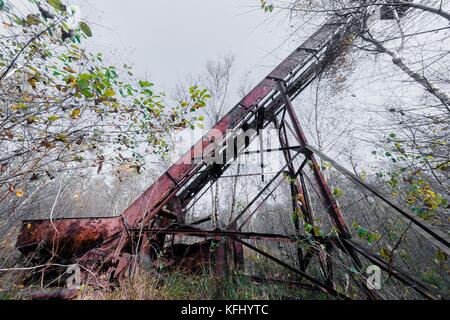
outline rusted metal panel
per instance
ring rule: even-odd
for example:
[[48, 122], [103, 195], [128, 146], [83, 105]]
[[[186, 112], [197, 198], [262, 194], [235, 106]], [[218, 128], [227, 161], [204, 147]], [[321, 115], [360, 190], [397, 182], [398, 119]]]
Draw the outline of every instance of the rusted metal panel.
[[234, 268], [237, 270], [243, 269], [244, 267], [245, 260], [243, 247], [241, 243], [238, 243], [233, 241], [231, 242], [233, 253], [233, 258]]
[[[211, 270], [218, 274], [226, 274], [231, 268], [239, 269], [243, 266], [244, 260], [244, 256], [242, 244], [226, 239], [225, 236], [231, 234], [228, 232], [222, 232], [218, 230], [214, 231], [204, 231], [201, 233], [195, 232], [203, 230], [176, 229], [169, 229], [163, 230], [151, 230], [156, 233], [163, 232], [171, 233], [178, 236], [212, 237], [213, 238], [192, 244], [176, 244], [171, 246], [165, 251], [164, 258], [167, 266], [180, 268], [192, 272], [200, 272], [206, 270]], [[230, 233], [239, 236], [239, 232]]]
[[123, 230], [123, 225], [121, 217], [112, 217], [110, 218], [82, 218], [47, 220], [29, 220], [23, 222], [17, 241], [16, 246], [21, 253], [26, 254], [39, 250], [46, 255], [54, 255], [66, 259], [70, 259], [100, 245], [121, 233]]

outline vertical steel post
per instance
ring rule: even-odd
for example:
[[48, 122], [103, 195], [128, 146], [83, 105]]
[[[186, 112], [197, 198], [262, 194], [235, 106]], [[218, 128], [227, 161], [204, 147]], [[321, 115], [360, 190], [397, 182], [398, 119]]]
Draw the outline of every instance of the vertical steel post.
[[[326, 206], [326, 209], [330, 215], [336, 228], [339, 230], [341, 236], [348, 238], [350, 237], [350, 233], [342, 214], [333, 197], [326, 181], [320, 169], [320, 167], [314, 155], [310, 153], [305, 153], [305, 155], [312, 163], [314, 175], [319, 185], [321, 197]], [[278, 89], [283, 98], [296, 135], [303, 147], [304, 146], [308, 145], [307, 139], [302, 129], [291, 102], [289, 98], [286, 94], [281, 79], [277, 83]]]
[[[284, 118], [280, 124], [275, 117], [274, 122], [275, 126], [278, 130], [278, 136], [280, 145], [283, 150], [283, 154], [288, 165], [290, 192], [291, 190], [291, 196], [293, 215], [293, 222], [296, 234], [296, 235], [300, 235], [299, 213], [305, 213], [303, 209], [299, 204], [298, 200], [298, 196], [304, 196], [301, 192], [301, 186], [298, 178], [295, 173], [294, 166], [288, 142], [284, 125]], [[304, 265], [304, 256], [303, 249], [300, 243], [297, 243], [297, 252], [299, 264], [300, 268], [302, 269]], [[292, 181], [293, 178], [296, 181]]]

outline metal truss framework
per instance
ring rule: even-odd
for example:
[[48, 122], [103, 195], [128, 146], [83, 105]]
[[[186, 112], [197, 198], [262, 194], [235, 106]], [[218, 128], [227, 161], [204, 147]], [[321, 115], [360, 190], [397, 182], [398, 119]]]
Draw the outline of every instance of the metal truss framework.
[[[389, 206], [422, 235], [446, 254], [450, 254], [450, 244], [448, 237], [401, 208], [380, 192], [357, 177], [328, 157], [309, 145], [293, 107], [292, 102], [316, 77], [327, 64], [335, 51], [353, 32], [356, 24], [352, 19], [344, 20], [332, 20], [326, 23], [301, 45], [265, 78], [180, 159], [118, 217], [25, 221], [19, 235], [17, 246], [23, 254], [35, 257], [35, 262], [52, 261], [80, 264], [99, 273], [106, 273], [111, 280], [130, 275], [136, 257], [144, 255], [155, 261], [167, 243], [167, 235], [197, 237], [211, 239], [218, 244], [215, 255], [215, 262], [218, 272], [222, 272], [226, 266], [226, 256], [232, 251], [237, 265], [243, 265], [243, 247], [262, 255], [298, 275], [301, 280], [308, 283], [290, 283], [305, 288], [322, 291], [338, 298], [349, 299], [345, 294], [337, 290], [333, 275], [333, 255], [338, 251], [347, 254], [355, 269], [362, 270], [361, 256], [376, 265], [405, 285], [410, 287], [428, 299], [438, 299], [442, 298], [430, 288], [401, 270], [390, 265], [381, 258], [365, 249], [352, 240], [350, 230], [321, 170], [317, 157], [329, 163], [358, 186], [373, 194]], [[285, 164], [235, 217], [225, 230], [206, 230], [196, 227], [212, 218], [209, 216], [186, 224], [186, 214], [199, 196], [203, 195], [209, 184], [221, 178], [230, 166], [241, 154], [283, 152]], [[321, 210], [327, 214], [336, 232], [334, 236], [322, 237], [315, 234], [313, 230], [305, 235], [299, 218], [294, 221], [295, 234], [290, 235], [242, 232], [248, 221], [257, 214], [260, 207], [280, 185], [285, 175], [289, 176], [293, 211], [304, 218], [305, 223], [315, 226], [315, 213]], [[236, 146], [237, 132], [253, 129], [262, 132], [271, 125], [277, 129], [280, 148], [255, 151], [247, 150], [251, 141], [262, 137], [262, 133], [249, 138], [250, 142], [231, 155], [228, 146]], [[299, 267], [293, 267], [245, 240], [260, 240], [293, 243], [296, 247]], [[305, 174], [306, 169], [311, 171], [323, 209], [313, 207]], [[379, 292], [369, 289], [363, 279], [351, 276], [354, 282], [370, 299], [381, 299]], [[323, 279], [318, 280], [308, 273], [308, 267], [314, 256], [318, 258]], [[205, 161], [192, 161], [199, 149], [206, 158], [212, 155], [223, 157], [223, 163], [209, 163]], [[315, 243], [306, 251], [300, 243], [310, 241]], [[260, 172], [264, 182], [268, 173]], [[290, 144], [291, 137], [295, 138], [295, 145]]]

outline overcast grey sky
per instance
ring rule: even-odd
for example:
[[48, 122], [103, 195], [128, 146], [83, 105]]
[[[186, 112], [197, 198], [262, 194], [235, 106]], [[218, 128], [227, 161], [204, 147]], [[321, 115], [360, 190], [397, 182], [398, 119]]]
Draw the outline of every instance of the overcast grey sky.
[[126, 2], [117, 0], [79, 0], [73, 1], [82, 7], [82, 17], [91, 24], [94, 34], [94, 49], [103, 51], [112, 62], [118, 63], [122, 62], [133, 63], [138, 76], [146, 76], [166, 90], [170, 90], [178, 80], [189, 74], [195, 74], [203, 71], [207, 59], [215, 59], [230, 52], [236, 56], [235, 70], [240, 73], [252, 70], [252, 78], [258, 80], [264, 76], [298, 44], [298, 39], [292, 38], [288, 40], [290, 32], [289, 23], [283, 15], [265, 14], [258, 6], [259, 0], [153, 0], [149, 1], [131, 0]]

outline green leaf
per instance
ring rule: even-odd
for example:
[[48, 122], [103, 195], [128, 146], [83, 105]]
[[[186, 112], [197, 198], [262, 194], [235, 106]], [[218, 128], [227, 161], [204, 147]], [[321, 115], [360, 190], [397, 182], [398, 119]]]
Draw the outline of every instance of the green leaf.
[[294, 211], [291, 215], [291, 218], [294, 223], [297, 223], [299, 218], [298, 215], [298, 213]]
[[438, 249], [436, 253], [436, 256], [437, 260], [439, 263], [442, 262], [446, 261], [448, 258], [447, 254], [439, 249]]
[[48, 120], [52, 122], [54, 121], [57, 121], [59, 118], [59, 116], [53, 115], [54, 116], [50, 116], [49, 115]]
[[80, 88], [80, 92], [86, 97], [88, 98], [92, 98], [94, 96], [91, 91], [87, 88]]
[[79, 77], [79, 79], [86, 80], [90, 80], [92, 78], [91, 74], [80, 74]]
[[14, 16], [14, 22], [18, 24], [16, 25], [24, 26], [26, 22], [26, 20], [19, 17], [15, 15]]
[[86, 79], [82, 79], [80, 76], [80, 78], [77, 82], [77, 84], [80, 89], [80, 90], [84, 90], [88, 89], [90, 84], [88, 80]]
[[391, 253], [389, 249], [385, 247], [383, 247], [380, 251], [382, 257], [387, 259], [391, 259], [390, 258]]
[[369, 233], [370, 232], [366, 229], [362, 227], [358, 227], [356, 231], [357, 231], [358, 235], [361, 239], [365, 239]]
[[47, 0], [47, 3], [55, 9], [59, 11], [66, 11], [66, 6], [59, 0]]
[[28, 16], [27, 14], [26, 23], [27, 25], [31, 26], [40, 24], [41, 21], [40, 20], [38, 16], [34, 14], [29, 14]]
[[313, 230], [313, 226], [310, 224], [305, 222], [304, 225], [304, 230], [307, 232], [311, 232], [309, 231]]
[[83, 33], [88, 37], [92, 37], [92, 32], [88, 24], [84, 22], [80, 22], [79, 25], [80, 28]]
[[366, 238], [367, 241], [370, 246], [374, 241], [379, 241], [377, 240], [381, 239], [381, 234], [377, 233], [368, 233], [367, 237]]
[[79, 108], [75, 108], [77, 109], [72, 110], [71, 115], [70, 115], [72, 119], [78, 119], [80, 115], [81, 111]]
[[321, 235], [321, 230], [318, 226], [314, 226], [313, 229], [314, 235], [317, 237]]
[[107, 89], [104, 94], [104, 95], [108, 97], [112, 97], [116, 95], [115, 91], [112, 89]]
[[343, 189], [338, 188], [334, 188], [333, 192], [333, 196], [336, 198], [339, 198], [343, 196], [344, 194], [342, 190]]
[[62, 142], [66, 142], [67, 140], [67, 139], [66, 135], [62, 134], [58, 134], [55, 139], [57, 141]]
[[146, 81], [139, 81], [139, 84], [142, 88], [154, 86], [152, 85], [154, 84]]

